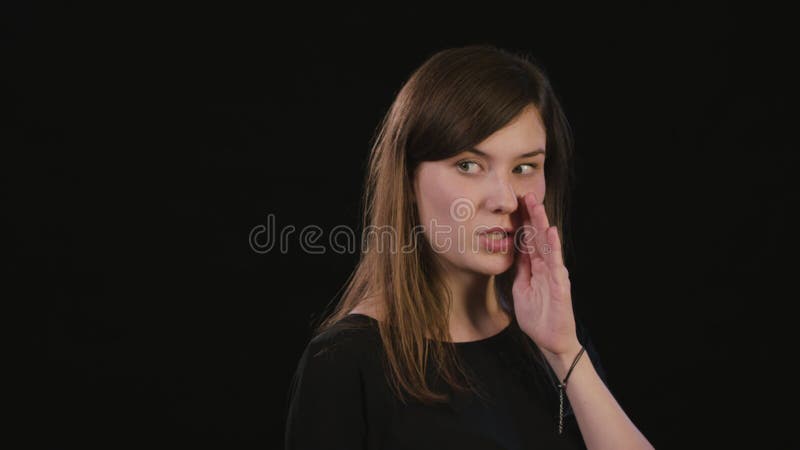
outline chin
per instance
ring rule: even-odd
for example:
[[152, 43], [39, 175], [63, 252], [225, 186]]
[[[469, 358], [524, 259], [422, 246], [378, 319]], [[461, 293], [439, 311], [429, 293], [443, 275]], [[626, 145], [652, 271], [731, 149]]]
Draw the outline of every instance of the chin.
[[514, 253], [494, 253], [482, 252], [474, 256], [476, 260], [473, 266], [474, 271], [487, 275], [498, 275], [503, 273], [510, 269], [514, 262]]

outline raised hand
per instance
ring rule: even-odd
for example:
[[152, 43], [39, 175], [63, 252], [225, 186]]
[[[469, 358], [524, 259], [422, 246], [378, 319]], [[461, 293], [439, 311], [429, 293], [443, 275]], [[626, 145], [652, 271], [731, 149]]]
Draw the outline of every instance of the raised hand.
[[556, 226], [550, 227], [543, 203], [538, 202], [534, 193], [530, 192], [523, 197], [520, 206], [520, 213], [522, 217], [522, 239], [517, 241], [515, 275], [512, 289], [515, 313], [520, 327], [537, 345], [547, 357], [574, 357], [580, 349], [580, 344], [577, 338], [571, 295], [569, 275], [563, 261], [561, 242]]

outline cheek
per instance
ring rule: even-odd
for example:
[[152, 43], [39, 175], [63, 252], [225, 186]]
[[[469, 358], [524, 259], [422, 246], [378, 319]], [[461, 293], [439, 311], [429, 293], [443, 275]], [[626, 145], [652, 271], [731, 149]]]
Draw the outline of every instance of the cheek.
[[514, 191], [519, 199], [528, 193], [534, 193], [539, 200], [543, 199], [546, 191], [546, 182], [544, 176], [536, 176], [531, 179], [518, 181], [518, 183], [514, 185]]
[[535, 187], [537, 195], [538, 195], [540, 199], [543, 199], [545, 195], [546, 189], [546, 182], [544, 176], [537, 178]]
[[470, 241], [467, 237], [471, 228], [471, 221], [475, 214], [474, 203], [466, 197], [442, 190], [437, 190], [432, 192], [423, 199], [420, 214], [421, 223], [424, 228], [424, 233], [429, 244], [440, 256], [449, 255], [445, 257], [451, 259], [461, 252], [457, 249], [462, 249]]
[[464, 222], [474, 216], [475, 207], [473, 202], [466, 197], [457, 193], [444, 189], [439, 188], [427, 191], [420, 200], [420, 219], [426, 227], [431, 225], [432, 220], [439, 225], [448, 225], [453, 226]]
[[525, 182], [520, 188], [517, 195], [521, 196], [528, 192], [532, 192], [536, 195], [539, 200], [543, 199], [546, 191], [546, 180], [544, 176], [537, 176], [532, 180]]
[[422, 178], [418, 184], [419, 194], [417, 198], [421, 224], [425, 227], [426, 233], [437, 232], [439, 236], [455, 234], [459, 227], [465, 227], [475, 215], [476, 205], [468, 191], [459, 180], [440, 173], [432, 174], [428, 177]]

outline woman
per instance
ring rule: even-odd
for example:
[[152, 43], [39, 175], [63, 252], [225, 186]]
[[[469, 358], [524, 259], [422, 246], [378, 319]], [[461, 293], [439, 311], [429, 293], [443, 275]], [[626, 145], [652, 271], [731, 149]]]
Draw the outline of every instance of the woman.
[[338, 306], [319, 327], [302, 355], [291, 386], [285, 441], [287, 449], [397, 449], [652, 448], [609, 393], [595, 350], [573, 313], [569, 276], [562, 255], [561, 235], [570, 175], [571, 141], [567, 122], [544, 72], [529, 58], [487, 45], [440, 50], [416, 70], [399, 92], [379, 130], [370, 157], [364, 201], [364, 249]]

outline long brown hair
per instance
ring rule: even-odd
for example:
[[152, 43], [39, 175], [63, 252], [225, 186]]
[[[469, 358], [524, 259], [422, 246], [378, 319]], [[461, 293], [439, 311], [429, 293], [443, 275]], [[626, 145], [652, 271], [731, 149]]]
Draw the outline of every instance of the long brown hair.
[[[533, 104], [538, 110], [546, 130], [547, 157], [545, 161], [546, 191], [544, 202], [551, 225], [557, 226], [564, 243], [565, 254], [571, 246], [564, 229], [571, 170], [572, 142], [568, 123], [544, 71], [529, 54], [519, 54], [490, 45], [473, 45], [442, 50], [429, 57], [410, 77], [400, 90], [375, 135], [368, 164], [362, 208], [362, 251], [359, 263], [348, 279], [341, 301], [315, 331], [315, 336], [329, 329], [366, 298], [379, 296], [384, 313], [378, 326], [385, 355], [384, 362], [389, 384], [399, 399], [405, 403], [405, 393], [423, 403], [447, 402], [448, 396], [433, 390], [426, 376], [432, 362], [436, 373], [455, 391], [475, 390], [457, 358], [454, 345], [450, 341], [448, 320], [452, 298], [440, 275], [441, 269], [427, 240], [414, 230], [420, 225], [413, 190], [414, 173], [421, 162], [446, 159], [476, 145], [511, 122], [526, 106]], [[513, 313], [511, 290], [514, 265], [508, 271], [495, 277], [494, 288], [502, 305], [512, 316], [512, 328], [521, 335]], [[536, 361], [542, 365], [541, 353], [529, 340], [522, 338]], [[388, 252], [382, 240], [387, 231], [393, 240]]]

